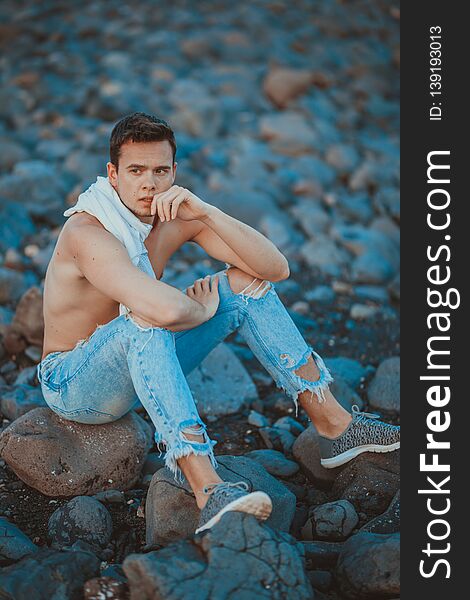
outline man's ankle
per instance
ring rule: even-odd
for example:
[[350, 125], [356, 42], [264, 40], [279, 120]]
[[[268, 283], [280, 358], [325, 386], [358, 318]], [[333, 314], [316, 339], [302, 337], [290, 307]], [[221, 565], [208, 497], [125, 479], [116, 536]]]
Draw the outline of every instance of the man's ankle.
[[342, 418], [314, 424], [317, 431], [321, 436], [329, 438], [333, 438], [337, 437], [343, 433], [348, 427], [352, 420], [352, 416], [349, 414], [342, 417]]
[[[197, 505], [200, 510], [202, 510], [206, 504], [208, 500], [210, 495], [209, 494], [204, 492], [202, 487], [201, 489], [200, 489], [196, 491], [193, 490], [196, 500]], [[213, 482], [215, 484], [224, 482], [222, 480]]]

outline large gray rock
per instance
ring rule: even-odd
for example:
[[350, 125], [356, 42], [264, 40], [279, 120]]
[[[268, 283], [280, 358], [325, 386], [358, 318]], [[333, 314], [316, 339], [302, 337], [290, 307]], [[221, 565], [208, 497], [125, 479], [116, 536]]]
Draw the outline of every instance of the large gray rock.
[[357, 511], [365, 514], [369, 519], [383, 513], [387, 508], [399, 488], [400, 482], [400, 450], [387, 453], [363, 453], [342, 467], [342, 471], [338, 475], [331, 490], [331, 499], [347, 499], [353, 504]]
[[311, 540], [315, 539], [329, 541], [340, 541], [346, 539], [351, 533], [358, 522], [358, 516], [352, 504], [346, 500], [338, 500], [338, 501], [327, 503], [314, 508], [307, 522], [302, 529], [302, 538], [306, 540]]
[[273, 426], [277, 428], [285, 429], [297, 437], [299, 435], [305, 430], [304, 426], [291, 416], [283, 416], [276, 420]]
[[[148, 545], [156, 544], [163, 544], [192, 535], [197, 527], [200, 512], [190, 487], [186, 481], [182, 484], [176, 482], [172, 473], [165, 467], [159, 470], [153, 477], [148, 491], [145, 510], [146, 518], [146, 541]], [[296, 503], [295, 495], [273, 477], [259, 464], [253, 460], [242, 456], [216, 456], [219, 465], [216, 471], [223, 480], [232, 482], [245, 481], [249, 484], [249, 491], [262, 490], [271, 497], [273, 504], [273, 511], [266, 523], [275, 529], [289, 531], [295, 511]]]
[[111, 538], [113, 527], [111, 516], [107, 509], [97, 499], [86, 496], [78, 496], [59, 508], [50, 517], [48, 523], [48, 537], [53, 547], [58, 548], [72, 545], [78, 540], [82, 540], [94, 546], [104, 548], [109, 542]]
[[100, 560], [91, 552], [80, 550], [65, 549], [60, 551], [47, 548], [41, 548], [32, 556], [24, 558], [16, 564], [0, 569], [0, 597], [22, 600], [30, 599], [39, 600], [50, 600], [75, 599], [82, 598], [82, 591], [84, 583], [89, 579], [98, 575], [100, 570]]
[[289, 430], [281, 427], [260, 427], [258, 431], [265, 444], [268, 449], [274, 449], [284, 453], [290, 453], [296, 438]]
[[361, 531], [367, 531], [373, 533], [388, 534], [400, 531], [400, 490], [398, 490], [386, 511], [368, 522], [361, 528]]
[[323, 489], [328, 489], [333, 483], [343, 467], [343, 466], [332, 469], [326, 469], [322, 467], [320, 462], [319, 435], [312, 422], [307, 429], [297, 438], [293, 446], [292, 450], [294, 458], [300, 465], [302, 470], [305, 474], [314, 484]]
[[38, 548], [16, 525], [12, 523], [5, 517], [0, 517], [0, 567], [19, 560], [26, 556], [36, 552]]
[[234, 598], [245, 600], [258, 597], [278, 599], [287, 598], [293, 600], [310, 599], [314, 597], [305, 570], [304, 558], [296, 541], [287, 533], [274, 530], [264, 524], [260, 524], [254, 516], [236, 512], [229, 512], [224, 515], [219, 523], [202, 536], [174, 543], [163, 549], [145, 554], [131, 554], [123, 561], [123, 569], [128, 578], [132, 600], [153, 600], [158, 597], [167, 600], [227, 600]]
[[371, 408], [397, 412], [400, 412], [400, 357], [393, 357], [385, 360], [380, 364], [375, 375], [370, 384], [368, 390], [368, 397]]
[[133, 411], [116, 421], [100, 425], [83, 424], [63, 419], [48, 408], [37, 408], [25, 414], [9, 425], [0, 435], [0, 455], [21, 480], [45, 495], [59, 497], [90, 495], [108, 489], [130, 489], [137, 482], [148, 451], [152, 444], [152, 431], [149, 425]]
[[343, 546], [335, 572], [335, 577], [342, 594], [351, 599], [372, 600], [379, 598], [397, 598], [400, 594], [400, 534], [383, 535], [364, 532], [360, 532], [349, 539]]
[[303, 552], [307, 560], [312, 566], [312, 568], [325, 568], [329, 569], [335, 566], [343, 546], [343, 542], [310, 541], [309, 541], [298, 542], [302, 546]]
[[258, 398], [257, 389], [246, 369], [232, 350], [225, 344], [221, 344], [212, 350], [209, 354], [188, 376], [188, 383], [198, 405], [199, 414], [209, 422], [217, 420], [220, 416], [237, 413], [247, 403]]
[[299, 469], [298, 464], [286, 458], [283, 453], [272, 449], [259, 449], [261, 450], [256, 450], [246, 453], [245, 456], [254, 460], [260, 464], [272, 475], [278, 477], [288, 477], [295, 474]]

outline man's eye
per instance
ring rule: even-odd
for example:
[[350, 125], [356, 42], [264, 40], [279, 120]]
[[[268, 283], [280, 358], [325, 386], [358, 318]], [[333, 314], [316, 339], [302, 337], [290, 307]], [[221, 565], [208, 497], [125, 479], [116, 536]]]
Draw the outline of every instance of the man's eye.
[[137, 172], [140, 170], [136, 168], [132, 169], [131, 168], [131, 172], [135, 173], [133, 172]]
[[156, 172], [160, 174], [164, 174], [167, 172], [163, 169], [157, 169]]

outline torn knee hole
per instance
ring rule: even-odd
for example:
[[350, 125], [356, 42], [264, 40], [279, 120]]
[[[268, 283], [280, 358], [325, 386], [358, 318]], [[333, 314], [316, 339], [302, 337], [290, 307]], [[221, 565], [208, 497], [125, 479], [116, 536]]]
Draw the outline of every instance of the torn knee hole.
[[[271, 282], [268, 280], [263, 280], [259, 278], [253, 278], [243, 271], [237, 268], [232, 267], [226, 271], [230, 286], [233, 292], [244, 298], [251, 298], [258, 299], [264, 296], [271, 287]], [[252, 279], [244, 288], [243, 286], [248, 279]]]

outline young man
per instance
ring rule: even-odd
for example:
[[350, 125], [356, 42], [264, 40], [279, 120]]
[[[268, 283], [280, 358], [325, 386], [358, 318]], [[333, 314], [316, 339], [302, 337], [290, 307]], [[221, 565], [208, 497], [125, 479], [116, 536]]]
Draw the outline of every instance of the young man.
[[[326, 468], [336, 467], [365, 451], [387, 452], [399, 448], [399, 428], [382, 422], [354, 407], [352, 415], [340, 406], [327, 386], [333, 380], [322, 360], [303, 339], [277, 295], [273, 283], [289, 277], [289, 263], [273, 243], [256, 230], [212, 206], [188, 190], [174, 184], [177, 169], [175, 136], [166, 122], [144, 113], [133, 113], [116, 124], [111, 135], [107, 178], [100, 178], [79, 199], [77, 205], [63, 213], [70, 218], [63, 227], [46, 274], [44, 294], [45, 330], [43, 356], [37, 371], [44, 395], [51, 409], [63, 417], [83, 423], [102, 424], [123, 417], [139, 399], [156, 427], [155, 441], [166, 445], [165, 464], [177, 475], [183, 473], [194, 492], [201, 513], [198, 532], [213, 526], [227, 510], [247, 511], [264, 520], [271, 512], [271, 499], [263, 492], [248, 493], [246, 484], [223, 482], [217, 473], [213, 447], [184, 377], [233, 331], [238, 330], [278, 385], [304, 408], [320, 435], [322, 463]], [[174, 252], [189, 240], [198, 243], [209, 255], [226, 263], [228, 268], [214, 275], [199, 279], [183, 292], [161, 281], [163, 270]]]

